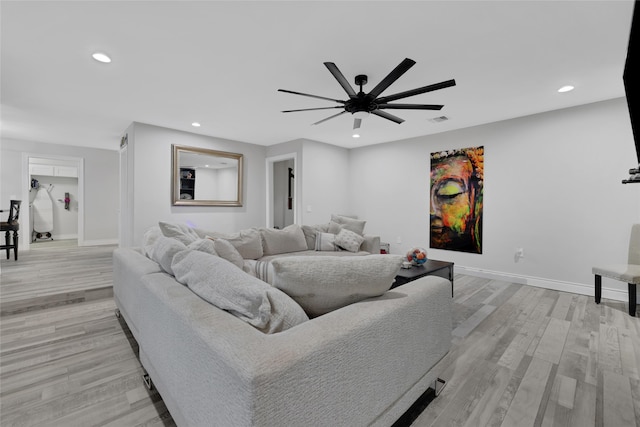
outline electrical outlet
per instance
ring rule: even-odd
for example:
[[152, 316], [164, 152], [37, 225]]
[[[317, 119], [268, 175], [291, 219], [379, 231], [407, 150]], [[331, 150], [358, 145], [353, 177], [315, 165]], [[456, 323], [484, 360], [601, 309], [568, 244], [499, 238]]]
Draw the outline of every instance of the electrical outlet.
[[401, 244], [402, 242], [402, 240], [400, 236], [398, 236], [396, 240], [397, 245], [398, 244]]

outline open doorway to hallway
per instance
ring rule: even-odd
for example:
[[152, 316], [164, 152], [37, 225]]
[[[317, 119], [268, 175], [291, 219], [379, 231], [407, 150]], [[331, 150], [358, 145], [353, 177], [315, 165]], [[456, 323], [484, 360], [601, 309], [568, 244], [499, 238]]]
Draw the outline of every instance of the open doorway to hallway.
[[297, 210], [296, 206], [298, 201], [296, 194], [296, 159], [295, 154], [288, 154], [284, 155], [267, 158], [267, 227], [282, 229], [297, 222]]

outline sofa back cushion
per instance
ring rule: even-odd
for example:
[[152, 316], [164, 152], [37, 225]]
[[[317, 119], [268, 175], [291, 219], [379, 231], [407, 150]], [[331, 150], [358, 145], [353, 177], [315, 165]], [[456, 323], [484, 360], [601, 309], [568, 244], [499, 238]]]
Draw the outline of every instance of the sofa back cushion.
[[305, 236], [300, 226], [296, 224], [292, 224], [283, 229], [261, 228], [260, 233], [262, 238], [263, 254], [267, 256], [285, 253], [304, 251], [308, 249]]
[[159, 223], [159, 227], [162, 233], [166, 237], [173, 238], [187, 245], [200, 238], [201, 238], [194, 230], [185, 224], [175, 223], [160, 221]]
[[328, 232], [335, 234], [338, 234], [341, 229], [346, 229], [354, 232], [362, 236], [364, 232], [366, 221], [362, 220], [355, 219], [350, 217], [340, 215], [332, 214]]
[[358, 301], [368, 298], [381, 295], [389, 290], [401, 265], [402, 257], [390, 255], [371, 255], [342, 257], [330, 256], [296, 256], [276, 259], [272, 261], [273, 271], [273, 285], [293, 298], [305, 311], [312, 318]]
[[327, 233], [328, 231], [329, 224], [308, 225], [304, 225], [301, 227], [307, 243], [307, 250], [314, 250], [316, 245], [316, 239], [318, 233]]
[[283, 331], [308, 320], [308, 316], [296, 302], [284, 293], [262, 281], [247, 274], [224, 259], [200, 251], [185, 250], [175, 255], [173, 260], [172, 267], [176, 280], [184, 284], [200, 297], [217, 307], [230, 313], [265, 333], [273, 333]]

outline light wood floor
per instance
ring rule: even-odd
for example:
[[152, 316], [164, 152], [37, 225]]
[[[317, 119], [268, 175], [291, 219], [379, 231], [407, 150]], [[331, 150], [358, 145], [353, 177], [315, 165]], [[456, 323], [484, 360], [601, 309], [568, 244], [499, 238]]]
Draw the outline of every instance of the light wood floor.
[[[625, 303], [608, 300], [597, 306], [590, 297], [465, 276], [456, 275], [452, 350], [439, 364], [448, 385], [415, 421], [412, 426], [600, 426], [609, 427], [640, 426], [640, 318], [629, 318]], [[9, 310], [0, 317], [0, 426], [175, 426], [158, 393], [146, 391], [140, 379], [142, 369], [136, 356], [137, 347], [126, 326], [113, 315], [114, 305], [111, 296], [91, 300], [71, 299], [67, 304], [42, 302], [53, 295], [66, 293], [69, 282], [87, 282], [88, 290], [100, 275], [106, 284], [111, 280], [109, 265], [112, 247], [94, 247], [71, 253], [53, 248], [21, 253], [19, 262], [1, 259], [0, 299], [5, 302], [5, 284], [9, 295], [16, 295], [16, 285], [21, 282], [23, 298], [34, 306], [16, 304], [18, 297], [6, 299], [19, 310]]]

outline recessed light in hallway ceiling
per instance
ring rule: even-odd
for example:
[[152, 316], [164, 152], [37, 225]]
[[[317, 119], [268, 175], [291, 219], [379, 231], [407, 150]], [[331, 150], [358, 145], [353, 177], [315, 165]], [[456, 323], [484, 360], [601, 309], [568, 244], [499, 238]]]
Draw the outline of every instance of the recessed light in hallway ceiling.
[[106, 54], [101, 52], [96, 52], [92, 54], [93, 59], [94, 59], [99, 62], [105, 63], [109, 63], [111, 62], [111, 58]]

